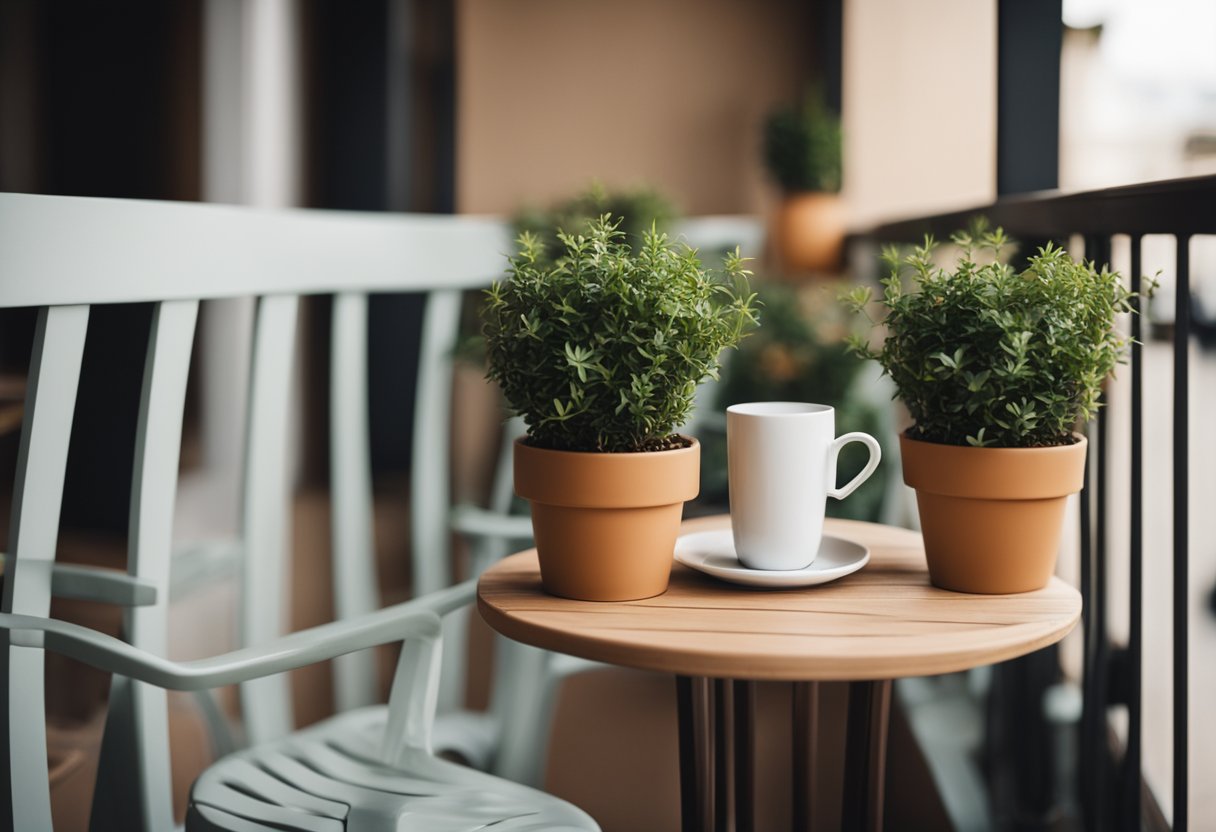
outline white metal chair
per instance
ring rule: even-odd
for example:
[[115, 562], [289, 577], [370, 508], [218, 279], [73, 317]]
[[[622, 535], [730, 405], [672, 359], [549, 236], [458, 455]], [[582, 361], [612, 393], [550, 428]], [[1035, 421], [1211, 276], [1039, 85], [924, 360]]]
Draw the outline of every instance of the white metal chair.
[[[447, 528], [445, 463], [416, 474], [413, 492], [433, 492], [436, 510], [413, 515], [416, 600], [378, 610], [370, 554], [370, 505], [365, 422], [364, 308], [369, 291], [417, 291], [429, 293], [423, 352], [439, 350], [462, 289], [482, 285], [501, 270], [502, 232], [497, 222], [455, 218], [256, 211], [232, 207], [3, 194], [0, 198], [0, 307], [39, 307], [16, 483], [0, 625], [8, 634], [0, 646], [3, 760], [0, 766], [0, 828], [51, 829], [46, 750], [43, 667], [45, 650], [60, 652], [114, 674], [93, 814], [94, 829], [161, 830], [172, 826], [165, 689], [195, 690], [238, 683], [251, 747], [223, 758], [199, 778], [193, 789], [187, 827], [201, 829], [595, 829], [593, 821], [575, 807], [531, 789], [436, 759], [429, 740], [439, 692], [441, 617], [470, 602], [473, 584], [446, 587], [444, 552]], [[173, 516], [185, 388], [200, 299], [257, 296], [248, 424], [242, 547], [242, 649], [212, 658], [181, 663], [165, 659]], [[76, 392], [91, 305], [153, 301], [136, 444], [127, 573], [55, 564], [58, 521]], [[336, 622], [282, 636], [289, 485], [288, 469], [289, 367], [300, 295], [335, 292], [333, 422]], [[337, 673], [340, 706], [361, 705], [373, 675], [359, 651], [392, 641], [404, 643], [388, 706], [351, 711], [293, 734], [284, 671], [344, 655]], [[57, 593], [125, 606], [123, 640], [49, 617], [50, 598]], [[446, 410], [426, 404], [444, 386], [434, 363], [421, 374], [418, 420], [431, 434], [425, 457], [446, 454]]]

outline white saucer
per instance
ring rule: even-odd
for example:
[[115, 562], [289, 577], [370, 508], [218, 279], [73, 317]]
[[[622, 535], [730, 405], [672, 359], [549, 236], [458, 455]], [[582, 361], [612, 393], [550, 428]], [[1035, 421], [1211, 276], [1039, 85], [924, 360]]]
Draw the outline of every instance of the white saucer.
[[735, 552], [732, 531], [725, 529], [683, 535], [677, 539], [674, 555], [676, 560], [686, 566], [723, 580], [747, 586], [767, 588], [786, 588], [810, 586], [830, 582], [861, 569], [869, 560], [869, 549], [856, 542], [824, 534], [817, 556], [810, 565], [802, 569], [773, 571], [752, 569], [742, 566]]

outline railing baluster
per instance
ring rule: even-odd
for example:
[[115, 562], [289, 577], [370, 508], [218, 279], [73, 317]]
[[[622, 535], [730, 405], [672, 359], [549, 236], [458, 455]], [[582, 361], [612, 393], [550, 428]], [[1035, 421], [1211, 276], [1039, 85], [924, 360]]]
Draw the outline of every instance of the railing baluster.
[[[1108, 633], [1108, 576], [1107, 572], [1109, 472], [1108, 466], [1110, 421], [1108, 417], [1110, 397], [1103, 391], [1097, 417], [1096, 472], [1094, 534], [1093, 602], [1094, 698], [1095, 723], [1094, 727], [1095, 795], [1095, 822], [1098, 829], [1109, 829], [1110, 801], [1108, 789], [1112, 760], [1107, 739], [1107, 722], [1109, 699], [1110, 649]], [[1110, 262], [1110, 237], [1102, 236], [1094, 239], [1087, 253], [1098, 268]]]
[[[1082, 622], [1083, 656], [1082, 676], [1083, 704], [1077, 760], [1078, 782], [1084, 829], [1096, 830], [1093, 820], [1096, 802], [1095, 788], [1096, 778], [1091, 758], [1094, 747], [1094, 727], [1097, 723], [1094, 707], [1093, 687], [1095, 675], [1092, 634], [1093, 630], [1092, 541], [1092, 518], [1091, 503], [1092, 493], [1091, 460], [1087, 459], [1082, 490], [1079, 496], [1080, 556], [1080, 590], [1082, 597]], [[1094, 438], [1095, 427], [1090, 424], [1088, 433], [1091, 443]]]
[[1141, 342], [1143, 305], [1139, 296], [1141, 289], [1141, 236], [1133, 234], [1130, 240], [1130, 289], [1136, 295], [1132, 301], [1134, 313], [1131, 317], [1131, 364], [1130, 415], [1131, 419], [1129, 537], [1129, 627], [1125, 683], [1128, 712], [1127, 744], [1123, 764], [1123, 779], [1121, 791], [1123, 799], [1122, 817], [1124, 828], [1139, 831], [1141, 812], [1141, 762], [1142, 592], [1142, 550], [1143, 546], [1142, 513], [1142, 382], [1142, 347]]
[[1190, 317], [1189, 235], [1178, 235], [1177, 240], [1174, 351], [1173, 476], [1173, 686], [1173, 826], [1174, 832], [1185, 832], [1188, 827], [1188, 657], [1189, 571], [1188, 554], [1189, 446], [1188, 423], [1189, 390], [1188, 386]]
[[[1107, 734], [1108, 711], [1110, 703], [1110, 610], [1107, 600], [1107, 557], [1109, 538], [1107, 507], [1110, 495], [1110, 422], [1107, 415], [1110, 402], [1108, 394], [1102, 393], [1102, 408], [1098, 412], [1098, 439], [1096, 451], [1098, 456], [1097, 508], [1094, 526], [1093, 618], [1097, 625], [1094, 629], [1094, 666], [1098, 672], [1094, 676], [1095, 694], [1097, 698], [1096, 714], [1098, 721], [1096, 732], [1098, 768], [1097, 774], [1098, 828], [1109, 828], [1110, 802], [1109, 790], [1111, 770], [1113, 766]], [[1110, 262], [1110, 236], [1094, 237], [1093, 258], [1098, 267]]]
[[[1106, 643], [1106, 572], [1105, 568], [1106, 528], [1106, 457], [1107, 437], [1106, 398], [1103, 394], [1101, 407], [1089, 430], [1091, 459], [1087, 463], [1085, 484], [1081, 497], [1081, 588], [1083, 599], [1083, 628], [1084, 650], [1083, 677], [1083, 707], [1079, 772], [1082, 794], [1082, 807], [1087, 829], [1102, 830], [1106, 828], [1106, 780], [1109, 769], [1105, 734], [1107, 654]], [[1109, 241], [1097, 236], [1086, 236], [1085, 241], [1085, 258], [1100, 265], [1109, 259]]]
[[1111, 798], [1107, 789], [1111, 767], [1111, 757], [1107, 737], [1109, 695], [1108, 690], [1110, 665], [1109, 660], [1106, 552], [1107, 548], [1108, 438], [1110, 423], [1107, 414], [1109, 400], [1104, 392], [1096, 423], [1096, 440], [1091, 449], [1096, 457], [1094, 491], [1095, 503], [1092, 581], [1093, 580], [1091, 621], [1093, 629], [1091, 645], [1093, 678], [1091, 689], [1093, 714], [1090, 758], [1093, 766], [1094, 810], [1094, 829], [1107, 830]]

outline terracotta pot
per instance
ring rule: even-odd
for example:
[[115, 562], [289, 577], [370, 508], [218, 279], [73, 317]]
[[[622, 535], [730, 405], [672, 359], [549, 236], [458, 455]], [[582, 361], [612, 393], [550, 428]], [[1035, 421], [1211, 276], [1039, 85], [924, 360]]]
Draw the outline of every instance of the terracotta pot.
[[593, 453], [554, 451], [532, 447], [520, 439], [515, 444], [514, 469], [516, 493], [531, 502], [533, 527], [544, 589], [557, 596], [590, 601], [615, 601], [641, 599], [664, 593], [667, 587], [684, 502], [698, 495], [700, 446], [694, 439], [690, 447], [668, 451], [641, 453]]
[[786, 195], [774, 219], [773, 231], [781, 267], [788, 271], [831, 273], [839, 268], [846, 225], [843, 202], [836, 193], [807, 192]]
[[1041, 448], [976, 448], [919, 441], [900, 435], [905, 483], [915, 488], [931, 581], [939, 587], [960, 592], [998, 594], [1032, 591], [1046, 586], [1055, 570], [1066, 497], [1081, 490], [1088, 444], [1083, 436], [1073, 445]]

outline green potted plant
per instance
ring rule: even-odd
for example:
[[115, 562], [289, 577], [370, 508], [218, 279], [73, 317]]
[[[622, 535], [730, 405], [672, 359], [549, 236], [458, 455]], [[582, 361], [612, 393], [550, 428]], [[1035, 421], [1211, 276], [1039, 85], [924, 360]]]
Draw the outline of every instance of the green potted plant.
[[839, 264], [845, 228], [845, 214], [839, 195], [842, 166], [840, 119], [826, 105], [820, 92], [812, 91], [799, 106], [781, 109], [772, 113], [765, 122], [763, 148], [766, 167], [784, 194], [774, 217], [772, 231], [780, 264], [786, 271], [821, 273], [834, 271]]
[[488, 289], [483, 314], [490, 378], [498, 382], [511, 409], [523, 416], [529, 431], [515, 446], [515, 491], [530, 502], [544, 589], [556, 595], [587, 600], [624, 600], [655, 596], [666, 589], [684, 501], [697, 495], [700, 447], [696, 440], [673, 433], [689, 416], [698, 382], [717, 375], [719, 353], [736, 344], [755, 321], [754, 300], [746, 285], [746, 271], [738, 251], [726, 258], [722, 275], [703, 269], [695, 250], [670, 244], [665, 234], [650, 230], [631, 248], [616, 222], [608, 214], [587, 225], [586, 233], [557, 235], [564, 252], [551, 262], [535, 234], [523, 233], [509, 267], [509, 279]]
[[[1082, 489], [1087, 442], [1075, 429], [1098, 410], [1103, 382], [1125, 354], [1127, 339], [1115, 329], [1115, 315], [1131, 310], [1130, 295], [1116, 272], [1072, 259], [1063, 249], [1047, 244], [1018, 271], [1000, 258], [1009, 241], [1000, 229], [989, 231], [981, 224], [952, 238], [960, 252], [952, 268], [934, 265], [932, 238], [906, 256], [891, 247], [882, 255], [891, 272], [883, 281], [886, 336], [878, 350], [854, 336], [850, 345], [859, 355], [878, 361], [892, 378], [915, 423], [900, 438], [905, 482], [915, 488], [931, 580], [941, 588], [974, 593], [1021, 593], [1046, 586], [1054, 570], [1066, 497]], [[863, 313], [872, 293], [861, 287], [846, 298], [853, 309]], [[916, 286], [905, 289], [902, 275], [910, 270]]]

